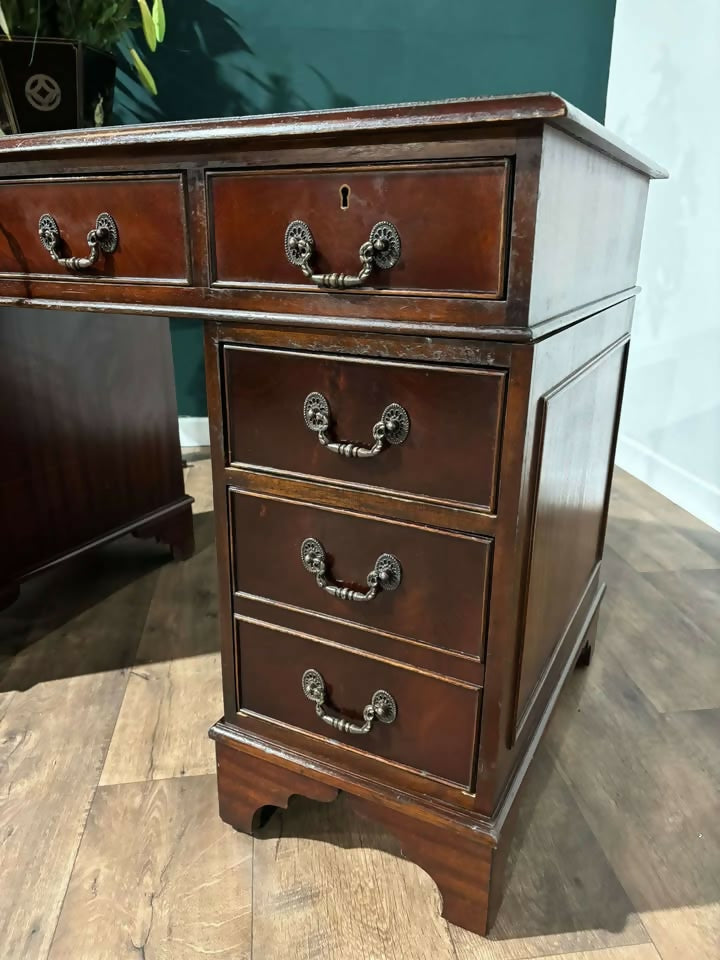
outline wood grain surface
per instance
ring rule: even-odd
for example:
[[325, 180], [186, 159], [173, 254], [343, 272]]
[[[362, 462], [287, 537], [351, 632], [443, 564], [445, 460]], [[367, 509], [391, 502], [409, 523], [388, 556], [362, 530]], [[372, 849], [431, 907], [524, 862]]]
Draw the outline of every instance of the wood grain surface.
[[[0, 598], [37, 571], [134, 528], [162, 538], [179, 552], [191, 553], [191, 539], [181, 525], [190, 526], [190, 505], [184, 494], [170, 335], [167, 319], [112, 316], [95, 323], [80, 311], [59, 313], [25, 308], [3, 310], [0, 315], [0, 448], [8, 451], [0, 483], [0, 528], [4, 533], [0, 554]], [[14, 187], [0, 184], [0, 239], [5, 229], [3, 202]], [[22, 211], [22, 203], [15, 197], [12, 208]]]
[[[378, 168], [350, 167], [320, 171], [294, 168], [264, 172], [225, 172], [208, 174], [215, 257], [211, 276], [221, 284], [272, 285], [298, 285], [314, 290], [313, 284], [286, 258], [281, 241], [290, 222], [299, 219], [310, 227], [315, 247], [311, 263], [313, 273], [343, 272], [354, 275], [359, 269], [359, 250], [378, 221], [392, 222], [402, 240], [399, 261], [389, 270], [374, 270], [366, 285], [369, 289], [468, 292], [492, 298], [500, 297], [505, 281], [506, 218], [511, 174], [508, 159], [449, 166], [445, 164], [402, 164]], [[438, 249], [453, 250], [453, 257], [438, 257]], [[262, 232], [251, 228], [262, 222]]]
[[50, 954], [51, 960], [75, 960], [79, 956], [102, 960], [115, 960], [123, 956], [185, 960], [210, 956], [223, 960], [242, 960], [251, 956], [252, 838], [234, 832], [230, 837], [216, 814], [215, 776], [199, 776], [100, 788], [90, 813]]
[[133, 666], [129, 673], [127, 688], [101, 778], [101, 785], [213, 773], [215, 768], [214, 750], [206, 735], [208, 727], [222, 713], [221, 690], [218, 682], [216, 561], [212, 533], [209, 491], [209, 462], [205, 460], [190, 465], [186, 471], [186, 487], [195, 500], [196, 551], [193, 557], [176, 567], [164, 567], [159, 573]]
[[[36, 306], [72, 305], [117, 310], [121, 304], [141, 312], [232, 319], [236, 310], [275, 315], [272, 322], [427, 334], [478, 335], [524, 341], [532, 335], [525, 325], [567, 325], [573, 311], [633, 291], [646, 180], [666, 174], [554, 94], [483, 100], [471, 100], [155, 126], [10, 137], [0, 145], [0, 166], [11, 198], [22, 192], [21, 212], [5, 203], [6, 237], [0, 237], [1, 300], [5, 303], [35, 301]], [[315, 264], [322, 271], [357, 271], [359, 249], [374, 221], [396, 220], [403, 247], [396, 267], [374, 273], [360, 289], [319, 290], [285, 260], [283, 238], [289, 219], [306, 219], [317, 236]], [[68, 252], [76, 253], [97, 212], [86, 213], [100, 195], [118, 221], [120, 244], [87, 274], [68, 274], [41, 249], [34, 226], [50, 197]], [[538, 292], [528, 311], [537, 197], [542, 201], [540, 228], [560, 267], [545, 270], [545, 257], [537, 259]], [[346, 207], [339, 200], [343, 185], [350, 190]], [[589, 178], [600, 187], [585, 189]]]
[[[344, 483], [356, 489], [373, 488], [451, 503], [465, 503], [490, 511], [494, 510], [507, 375], [504, 370], [370, 361], [362, 357], [312, 355], [292, 350], [261, 350], [228, 344], [222, 351], [224, 374], [224, 417], [228, 434], [228, 463]], [[338, 456], [318, 443], [318, 434], [308, 429], [303, 414], [305, 398], [312, 392], [320, 392], [327, 400], [331, 421], [328, 434], [331, 441], [373, 445], [372, 429], [389, 403], [401, 404], [406, 411], [411, 425], [402, 444], [387, 444], [377, 457], [357, 459]]]
[[[333, 510], [276, 498], [259, 497], [232, 490], [229, 497], [235, 592], [318, 613], [369, 629], [481, 658], [484, 648], [486, 599], [492, 540], [365, 516], [357, 512]], [[328, 582], [366, 592], [367, 577], [384, 554], [396, 557], [401, 567], [401, 588], [381, 591], [368, 603], [355, 603], [319, 589], [314, 576], [301, 562], [301, 546], [307, 537], [318, 541], [325, 550]]]
[[[183, 182], [180, 173], [168, 176], [69, 178], [42, 178], [20, 181], [5, 180], [0, 186], [0, 275], [32, 275], [64, 278], [67, 273], [66, 267], [53, 259], [38, 237], [38, 221], [44, 215], [49, 213], [56, 221], [60, 236], [60, 256], [88, 257], [87, 233], [95, 227], [97, 215], [107, 212], [115, 219], [118, 230], [118, 246], [113, 254], [101, 253], [95, 265], [87, 272], [76, 274], [81, 280], [107, 278], [188, 282]], [[168, 235], [178, 238], [176, 242], [167, 243]]]
[[[235, 832], [218, 818], [215, 778], [209, 774], [203, 726], [218, 718], [218, 704], [208, 701], [217, 630], [210, 615], [215, 576], [211, 561], [208, 463], [192, 460], [187, 471], [188, 490], [196, 498], [198, 553], [188, 580], [182, 564], [166, 568], [163, 548], [129, 538], [101, 549], [92, 565], [84, 560], [39, 577], [0, 619], [0, 835], [3, 839], [0, 926], [3, 960], [117, 960], [193, 960], [197, 958], [343, 960], [714, 960], [720, 941], [720, 832], [716, 819], [720, 780], [720, 685], [711, 682], [711, 669], [720, 659], [720, 536], [624, 474], [616, 473], [609, 525], [608, 588], [591, 669], [575, 673], [563, 694], [528, 780], [520, 831], [511, 851], [506, 896], [490, 939], [481, 939], [440, 919], [439, 891], [423, 869], [400, 857], [400, 844], [381, 828], [356, 815], [344, 797], [325, 804], [296, 798], [250, 838]], [[633, 556], [656, 558], [650, 570], [633, 567], [628, 537], [615, 536], [617, 508], [634, 531]], [[671, 666], [649, 663], [654, 644]], [[167, 723], [187, 728], [169, 738]], [[667, 552], [658, 547], [672, 533]], [[698, 696], [691, 703], [690, 676]]]

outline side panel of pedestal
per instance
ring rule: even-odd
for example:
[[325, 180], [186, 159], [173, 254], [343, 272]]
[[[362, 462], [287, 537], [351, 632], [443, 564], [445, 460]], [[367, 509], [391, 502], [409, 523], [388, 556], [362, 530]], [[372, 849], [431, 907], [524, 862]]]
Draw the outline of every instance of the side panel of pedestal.
[[592, 590], [593, 577], [602, 557], [606, 501], [619, 406], [619, 396], [627, 353], [627, 338], [621, 338], [587, 364], [569, 375], [540, 396], [537, 430], [536, 476], [531, 530], [532, 544], [525, 609], [525, 625], [517, 691], [517, 736], [527, 722], [538, 696], [542, 696], [542, 682], [554, 655], [588, 590]]
[[0, 605], [9, 604], [22, 581], [67, 558], [134, 531], [169, 544], [177, 560], [190, 556], [193, 549], [191, 499], [185, 495], [168, 322], [165, 317], [104, 316], [96, 319], [81, 311], [66, 312], [7, 308], [0, 314], [0, 446], [9, 453], [4, 461], [0, 513], [3, 540], [0, 555]]
[[490, 623], [477, 790], [480, 810], [496, 817], [544, 730], [559, 692], [579, 654], [585, 633], [605, 592], [600, 573], [610, 488], [634, 300], [630, 298], [534, 345], [530, 386], [522, 484], [518, 502], [516, 560], [513, 591], [501, 610], [496, 592]]

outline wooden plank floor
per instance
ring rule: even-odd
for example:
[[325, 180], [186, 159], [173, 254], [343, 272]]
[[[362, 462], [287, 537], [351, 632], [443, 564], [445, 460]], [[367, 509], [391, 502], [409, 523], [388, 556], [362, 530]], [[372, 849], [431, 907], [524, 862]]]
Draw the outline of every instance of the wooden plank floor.
[[209, 462], [200, 456], [187, 468], [187, 490], [196, 497], [197, 554], [184, 565], [167, 564], [161, 548], [135, 539], [119, 542], [26, 585], [19, 602], [0, 616], [0, 960], [193, 960], [210, 957], [231, 960], [499, 960], [719, 960], [720, 944], [720, 536], [626, 474], [616, 473], [605, 567], [609, 588], [600, 619], [597, 653], [589, 670], [575, 672], [564, 692], [529, 777], [506, 897], [493, 933], [486, 941], [441, 920], [438, 891], [424, 871], [399, 857], [395, 839], [354, 816], [341, 799], [329, 806], [296, 798], [252, 839], [222, 824], [217, 815], [212, 752], [205, 731], [221, 712]]

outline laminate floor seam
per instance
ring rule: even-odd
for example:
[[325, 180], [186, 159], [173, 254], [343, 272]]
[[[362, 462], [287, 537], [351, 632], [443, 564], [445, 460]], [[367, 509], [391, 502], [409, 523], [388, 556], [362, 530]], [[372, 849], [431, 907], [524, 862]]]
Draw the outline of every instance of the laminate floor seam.
[[[711, 635], [701, 626], [689, 617], [687, 613], [673, 598], [662, 591], [653, 579], [656, 574], [645, 572], [636, 571], [650, 587], [665, 599], [673, 608], [685, 623], [702, 634], [710, 643], [718, 643], [718, 638]], [[669, 573], [678, 573], [689, 574], [701, 571], [685, 570], [680, 571], [666, 571]]]
[[251, 909], [250, 930], [249, 960], [255, 960], [254, 953], [254, 935], [255, 919], [256, 915], [255, 910], [255, 855], [256, 839], [254, 833], [251, 838], [251, 845], [250, 898]]
[[69, 872], [62, 899], [57, 914], [52, 935], [49, 940], [47, 951], [45, 957], [49, 957], [52, 950], [56, 935], [67, 897], [68, 892], [87, 827], [88, 822], [97, 793], [98, 787], [96, 784], [86, 811], [82, 830], [74, 854], [72, 866]]
[[[74, 854], [72, 866], [68, 874], [63, 897], [58, 910], [52, 935], [49, 940], [48, 947], [45, 957], [49, 957], [51, 953], [66, 900], [86, 831], [88, 823], [99, 788], [99, 784], [117, 724], [128, 683], [131, 668], [129, 666], [125, 671], [125, 689], [123, 693], [123, 697], [119, 699], [113, 730], [107, 742], [102, 764], [100, 765], [96, 782], [92, 792], [92, 796], [86, 810], [83, 826]], [[138, 649], [140, 641], [138, 638]]]
[[[553, 750], [550, 750], [554, 765], [573, 799], [583, 821], [596, 843], [604, 858], [608, 868], [618, 885], [624, 893], [632, 907], [638, 922], [645, 936], [646, 940], [633, 940], [623, 944], [623, 946], [640, 946], [645, 943], [652, 943], [656, 950], [658, 949], [651, 935], [633, 898], [615, 869], [601, 840], [589, 821], [583, 808], [583, 799], [574, 786], [571, 779], [567, 776], [561, 756]], [[600, 948], [595, 952], [617, 949], [613, 944]], [[582, 949], [575, 951], [566, 951], [567, 954], [586, 952]], [[543, 955], [539, 955], [531, 960], [538, 960]]]
[[125, 680], [123, 696], [119, 699], [112, 731], [107, 741], [102, 761], [99, 765], [98, 774], [85, 815], [83, 826], [75, 851], [72, 867], [69, 872], [62, 900], [59, 907], [52, 935], [49, 940], [46, 958], [50, 956], [73, 876], [86, 831], [88, 822], [97, 796], [106, 762], [115, 733], [127, 691], [131, 672], [134, 667], [138, 652], [157, 586], [157, 578], [156, 576], [152, 594], [148, 603], [142, 625], [138, 631], [138, 638], [132, 658], [133, 663], [121, 669]]
[[[553, 759], [559, 773], [569, 790], [583, 818], [596, 841], [616, 879], [632, 906], [638, 921], [647, 936], [646, 943], [651, 943], [661, 960], [710, 960], [710, 956], [700, 956], [692, 954], [678, 953], [672, 946], [667, 954], [653, 936], [644, 918], [647, 913], [651, 914], [656, 911], [638, 903], [638, 899], [616, 870], [605, 848], [602, 839], [593, 828], [585, 813], [582, 793], [575, 786], [565, 767], [562, 756], [553, 750]], [[656, 710], [640, 688], [626, 672], [625, 679], [633, 688], [636, 696], [643, 700], [647, 709], [656, 715], [659, 720], [686, 712], [701, 712], [707, 709], [712, 711], [718, 708], [701, 708], [697, 711], [677, 711], [673, 713], [664, 713]], [[612, 651], [606, 651], [605, 656], [611, 657], [614, 662], [615, 669], [623, 670], [622, 663]], [[597, 949], [598, 953], [613, 949], [611, 945]], [[627, 945], [641, 946], [642, 942]], [[682, 904], [677, 904], [674, 908], [679, 909]], [[574, 952], [583, 953], [582, 949]], [[552, 956], [544, 959], [552, 960]], [[565, 951], [571, 955], [572, 951]]]
[[199, 772], [180, 775], [182, 776], [174, 775], [133, 779], [133, 780], [102, 784], [98, 782], [96, 789], [97, 792], [103, 792], [117, 788], [139, 786], [146, 784], [165, 783], [176, 781], [181, 782], [214, 775], [211, 773], [203, 773]]
[[653, 946], [657, 952], [657, 946], [652, 942], [651, 937], [644, 941], [630, 942], [626, 943], [621, 947], [614, 945], [599, 947], [589, 950], [582, 948], [575, 950], [566, 950], [559, 954], [536, 954], [524, 958], [524, 960], [553, 960], [569, 958], [580, 955], [584, 955], [594, 958], [597, 956], [598, 960], [602, 960], [604, 954], [615, 952], [634, 947]]
[[125, 685], [122, 698], [120, 698], [119, 704], [111, 734], [108, 740], [107, 747], [104, 754], [103, 761], [95, 788], [95, 793], [99, 788], [100, 782], [102, 779], [108, 757], [115, 735], [130, 681], [130, 676], [137, 666], [138, 654], [146, 628], [153, 601], [157, 590], [159, 578], [156, 575], [152, 593], [149, 599], [142, 624], [138, 632], [138, 637], [131, 663], [124, 669], [125, 673]]
[[[160, 569], [148, 589], [113, 599], [133, 578], [124, 577], [98, 604], [91, 580], [75, 584], [72, 609], [82, 612], [82, 634], [54, 637], [58, 626], [51, 617], [34, 638], [42, 647], [1, 659], [20, 687], [0, 694], [0, 713], [11, 709], [2, 733], [27, 720], [36, 736], [22, 768], [3, 770], [3, 786], [27, 790], [27, 808], [11, 804], [1, 823], [8, 829], [0, 908], [12, 940], [0, 950], [3, 960], [115, 960], [148, 932], [150, 903], [155, 910], [146, 956], [184, 960], [207, 955], [242, 960], [576, 960], [714, 960], [720, 927], [720, 890], [712, 869], [717, 839], [712, 794], [719, 774], [715, 742], [720, 715], [712, 687], [720, 633], [714, 633], [716, 573], [681, 568], [693, 555], [678, 538], [663, 535], [677, 508], [647, 491], [655, 526], [641, 524], [608, 543], [607, 590], [593, 662], [567, 683], [529, 774], [523, 832], [494, 934], [484, 941], [439, 918], [436, 892], [424, 871], [400, 859], [394, 837], [361, 823], [342, 799], [328, 805], [299, 800], [284, 811], [280, 856], [270, 834], [239, 835], [218, 818], [215, 782], [205, 732], [220, 714], [220, 671], [216, 646], [210, 557]], [[61, 710], [67, 702], [85, 710], [93, 735], [66, 716], [61, 738], [47, 741], [48, 710]], [[140, 697], [137, 660], [147, 635], [152, 664], [168, 662], [169, 680], [161, 667]], [[191, 494], [210, 497], [209, 462], [194, 463]], [[93, 751], [82, 765], [55, 762], [53, 742], [70, 758], [87, 744]], [[720, 536], [698, 527], [696, 546], [715, 553]], [[655, 571], [638, 572], [622, 555], [631, 556], [655, 565]], [[153, 739], [154, 704], [163, 704], [162, 732]], [[150, 777], [146, 761], [152, 738], [160, 764]], [[680, 679], [667, 671], [674, 655], [687, 660]], [[38, 819], [50, 814], [63, 805], [47, 835]], [[48, 687], [21, 689], [29, 675]], [[660, 659], [654, 667], [646, 665], [656, 642]], [[623, 502], [620, 514], [632, 523], [632, 507]], [[616, 471], [619, 484], [638, 483]]]
[[686, 715], [694, 715], [699, 716], [705, 714], [709, 714], [720, 710], [720, 701], [717, 706], [703, 706], [695, 708], [685, 708], [672, 711], [665, 711], [660, 715], [664, 717], [672, 717]]

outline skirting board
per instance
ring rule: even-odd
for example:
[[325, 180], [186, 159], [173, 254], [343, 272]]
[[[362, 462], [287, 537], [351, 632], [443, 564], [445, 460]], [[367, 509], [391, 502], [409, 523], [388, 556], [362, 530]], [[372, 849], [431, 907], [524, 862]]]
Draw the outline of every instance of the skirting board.
[[210, 445], [209, 425], [209, 421], [207, 417], [199, 417], [182, 416], [178, 417], [179, 427], [180, 444], [182, 448], [206, 447]]
[[616, 463], [623, 469], [651, 487], [661, 494], [716, 530], [720, 531], [720, 488], [692, 474], [653, 451], [649, 448], [627, 436], [619, 435], [616, 454]]

